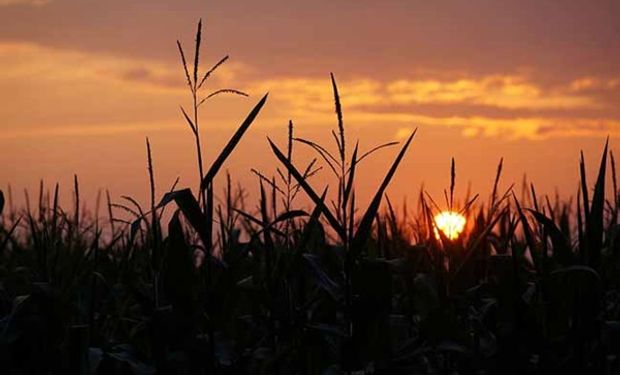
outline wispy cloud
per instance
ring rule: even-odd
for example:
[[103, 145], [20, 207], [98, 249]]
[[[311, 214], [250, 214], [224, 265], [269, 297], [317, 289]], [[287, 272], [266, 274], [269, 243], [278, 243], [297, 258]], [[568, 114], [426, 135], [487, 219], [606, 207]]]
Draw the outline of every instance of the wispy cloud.
[[507, 75], [493, 75], [481, 77], [477, 79], [468, 78], [451, 81], [425, 80], [401, 80], [388, 84], [387, 90], [390, 100], [396, 103], [403, 104], [432, 103], [459, 104], [473, 104], [512, 109], [547, 109], [558, 108], [562, 109], [579, 108], [592, 108], [598, 106], [591, 98], [570, 93], [565, 87], [546, 89], [522, 77]]
[[[341, 89], [347, 97], [348, 107], [399, 105], [432, 104], [457, 105], [467, 104], [508, 109], [538, 110], [551, 109], [596, 109], [601, 106], [593, 98], [574, 90], [575, 81], [559, 87], [546, 88], [523, 77], [507, 75], [503, 76], [494, 75], [475, 78], [467, 78], [448, 81], [416, 79], [402, 79], [386, 82], [367, 79], [349, 81], [341, 83]], [[326, 79], [288, 78], [260, 81], [260, 89], [270, 87], [296, 107], [316, 108], [328, 105], [331, 92], [326, 89]]]
[[0, 0], [0, 6], [24, 5], [31, 6], [40, 6], [45, 5], [51, 2], [51, 0]]
[[[620, 120], [592, 90], [596, 89], [620, 90], [620, 80], [608, 79], [585, 80], [579, 79], [550, 87], [535, 82], [525, 77], [509, 75], [488, 76], [450, 80], [400, 79], [387, 82], [365, 79], [340, 82], [340, 88], [343, 104], [346, 109], [345, 117], [351, 122], [366, 124], [400, 124], [407, 123], [425, 126], [445, 126], [461, 128], [464, 136], [479, 136], [538, 139], [563, 136], [577, 136], [620, 135]], [[327, 79], [282, 78], [257, 82], [256, 90], [271, 90], [282, 109], [298, 120], [309, 123], [333, 123], [333, 98]], [[435, 106], [433, 111], [428, 111], [428, 105]], [[585, 92], [586, 84], [591, 91]]]
[[[32, 43], [0, 42], [0, 100], [4, 105], [0, 106], [0, 128], [8, 133], [26, 136], [31, 133], [30, 129], [49, 129], [39, 134], [61, 131], [65, 134], [80, 134], [87, 132], [86, 128], [99, 128], [127, 122], [134, 123], [157, 123], [178, 119], [179, 114], [178, 105], [184, 103], [187, 96], [183, 70], [178, 64], [159, 61], [48, 47]], [[233, 64], [212, 77], [211, 88], [226, 87], [229, 80], [241, 69], [239, 64]], [[68, 124], [82, 124], [75, 127], [67, 127]]]
[[[50, 80], [60, 82], [75, 81], [88, 82], [89, 80], [115, 82], [119, 84], [129, 84], [134, 89], [138, 89], [176, 91], [185, 90], [185, 82], [183, 78], [182, 68], [178, 65], [166, 63], [154, 60], [124, 57], [105, 54], [49, 47], [33, 43], [11, 42], [1, 42], [0, 47], [0, 66], [3, 70], [2, 79], [13, 79]], [[216, 85], [235, 79], [235, 74], [243, 69], [242, 63], [231, 63], [211, 78]]]
[[76, 125], [68, 126], [38, 127], [23, 129], [9, 129], [0, 134], [0, 139], [5, 140], [20, 138], [34, 138], [60, 136], [60, 137], [69, 136], [98, 136], [122, 134], [135, 133], [147, 134], [156, 131], [178, 131], [180, 127], [174, 123], [124, 123], [120, 124], [110, 124], [90, 126]]
[[[444, 79], [437, 77], [430, 79], [404, 77], [387, 81], [368, 78], [338, 81], [347, 122], [367, 126], [393, 125], [404, 129], [414, 126], [441, 126], [459, 129], [465, 137], [494, 137], [540, 139], [567, 136], [620, 135], [620, 114], [608, 98], [620, 96], [620, 79], [588, 76], [548, 85], [527, 76], [508, 74]], [[61, 135], [104, 134], [142, 128], [122, 124], [169, 123], [179, 118], [178, 105], [187, 98], [184, 76], [179, 64], [40, 46], [36, 44], [2, 42], [0, 46], [0, 85], [3, 89], [0, 98], [7, 105], [0, 107], [0, 117], [9, 136]], [[228, 86], [232, 81], [240, 83], [234, 86], [253, 94], [271, 92], [265, 123], [276, 125], [291, 118], [301, 124], [332, 125], [334, 120], [332, 91], [328, 78], [290, 77], [260, 77], [247, 65], [236, 63], [226, 67], [214, 77], [213, 87]], [[226, 116], [231, 107], [225, 102], [209, 109], [216, 116]], [[67, 124], [84, 124], [89, 126], [67, 126]]]
[[[114, 81], [119, 83], [128, 82], [135, 83], [135, 88], [146, 86], [167, 89], [174, 87], [174, 76], [173, 67], [151, 61], [125, 58], [113, 56], [47, 47], [31, 43], [3, 42], [0, 46], [0, 65], [3, 70], [2, 80], [9, 80], [54, 81], [60, 83], [79, 82]], [[181, 87], [180, 83], [177, 87]]]

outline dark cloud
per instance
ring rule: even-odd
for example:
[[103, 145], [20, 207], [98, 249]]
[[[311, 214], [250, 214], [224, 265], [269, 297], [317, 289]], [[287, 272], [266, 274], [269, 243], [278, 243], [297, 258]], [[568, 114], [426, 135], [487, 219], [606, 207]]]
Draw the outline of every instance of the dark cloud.
[[18, 7], [4, 9], [0, 16], [0, 34], [6, 39], [34, 41], [50, 45], [169, 59], [175, 59], [174, 42], [178, 37], [190, 42], [197, 18], [205, 18], [207, 48], [217, 56], [228, 52], [245, 63], [254, 65], [261, 74], [287, 74], [310, 75], [336, 71], [351, 78], [360, 75], [378, 77], [401, 76], [417, 69], [456, 70], [477, 73], [503, 73], [524, 67], [543, 72], [546, 80], [591, 74], [617, 74], [620, 70], [620, 2], [612, 0], [576, 0], [554, 1], [519, 0], [493, 1], [489, 0], [385, 1], [360, 0], [353, 2], [283, 0], [193, 1], [153, 0], [148, 2], [133, 0], [64, 0], [33, 9]]

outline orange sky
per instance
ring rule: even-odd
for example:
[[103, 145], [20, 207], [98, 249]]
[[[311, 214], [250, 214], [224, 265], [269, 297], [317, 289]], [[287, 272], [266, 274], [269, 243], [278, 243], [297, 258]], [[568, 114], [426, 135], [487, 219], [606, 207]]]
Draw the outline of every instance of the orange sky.
[[[257, 183], [248, 170], [253, 167], [272, 174], [275, 159], [267, 147], [266, 134], [284, 144], [287, 120], [292, 119], [300, 136], [331, 142], [330, 129], [336, 126], [329, 75], [332, 70], [338, 79], [349, 137], [360, 139], [362, 149], [402, 137], [417, 126], [419, 133], [389, 193], [397, 200], [417, 192], [422, 181], [435, 196], [449, 183], [450, 157], [457, 159], [457, 188], [463, 196], [469, 180], [474, 190], [488, 195], [499, 157], [505, 157], [505, 187], [512, 181], [520, 183], [524, 172], [542, 191], [572, 194], [576, 187], [578, 152], [583, 148], [593, 173], [606, 135], [611, 135], [612, 150], [617, 150], [620, 121], [620, 0], [515, 1], [420, 1], [386, 0], [331, 1], [269, 0], [262, 1], [0, 0], [0, 187], [11, 183], [15, 192], [38, 185], [39, 178], [70, 188], [73, 173], [79, 174], [85, 194], [91, 199], [99, 188], [110, 188], [113, 195], [129, 194], [143, 199], [147, 188], [144, 137], [151, 137], [159, 190], [164, 190], [180, 175], [182, 186], [195, 186], [194, 156], [191, 136], [178, 110], [179, 104], [188, 105], [188, 95], [174, 42], [179, 39], [190, 49], [198, 17], [205, 23], [203, 68], [229, 53], [232, 59], [210, 81], [211, 88], [232, 87], [251, 93], [251, 98], [221, 97], [204, 106], [202, 121], [207, 158], [213, 158], [242, 119], [265, 92], [270, 92], [269, 102], [227, 166], [236, 179], [253, 191]], [[385, 150], [365, 165], [358, 194], [366, 197], [379, 182], [397, 149]], [[323, 185], [326, 179], [316, 178], [315, 185]]]

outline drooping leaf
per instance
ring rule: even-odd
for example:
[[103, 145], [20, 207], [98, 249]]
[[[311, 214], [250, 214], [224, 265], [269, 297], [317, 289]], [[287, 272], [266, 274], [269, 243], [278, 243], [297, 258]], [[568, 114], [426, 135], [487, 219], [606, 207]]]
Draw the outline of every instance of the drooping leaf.
[[201, 105], [208, 100], [216, 96], [223, 94], [230, 94], [247, 97], [249, 96], [248, 94], [239, 90], [226, 88], [224, 89], [219, 89], [209, 94], [198, 103], [199, 107]]
[[[299, 247], [301, 253], [305, 248], [313, 234], [317, 231], [321, 231], [321, 235], [324, 235], [319, 219], [320, 215], [323, 211], [319, 205], [316, 205], [312, 212], [308, 221], [304, 228], [302, 238]], [[326, 187], [320, 198], [320, 202], [324, 202], [327, 193], [327, 189]]]
[[134, 239], [135, 239], [137, 234], [140, 230], [142, 227], [142, 217], [138, 217], [137, 219], [131, 222], [130, 229], [130, 243], [133, 243]]
[[317, 143], [305, 139], [299, 138], [292, 138], [296, 141], [309, 146], [315, 150], [327, 164], [334, 174], [338, 177], [338, 173], [333, 163], [339, 164], [338, 160], [327, 150], [323, 147]]
[[540, 255], [530, 226], [528, 221], [513, 191], [513, 197], [524, 233], [527, 245], [534, 265], [539, 273], [542, 273], [543, 268], [541, 262]]
[[566, 265], [570, 264], [571, 252], [570, 245], [568, 239], [551, 219], [543, 214], [534, 210], [529, 209], [528, 211], [531, 212], [534, 217], [544, 228], [551, 238], [553, 249], [553, 255], [561, 264]]
[[399, 142], [394, 141], [392, 142], [388, 142], [374, 147], [368, 151], [361, 155], [357, 161], [357, 165], [365, 159], [381, 149], [397, 145]]
[[198, 234], [206, 247], [210, 241], [207, 232], [207, 221], [196, 199], [189, 188], [185, 189], [179, 190], [166, 193], [157, 207], [161, 208], [174, 201], [183, 213], [190, 223], [190, 224]]
[[272, 223], [272, 225], [275, 224], [282, 222], [300, 217], [309, 216], [305, 211], [301, 210], [293, 210], [286, 212], [279, 215], [276, 218]]

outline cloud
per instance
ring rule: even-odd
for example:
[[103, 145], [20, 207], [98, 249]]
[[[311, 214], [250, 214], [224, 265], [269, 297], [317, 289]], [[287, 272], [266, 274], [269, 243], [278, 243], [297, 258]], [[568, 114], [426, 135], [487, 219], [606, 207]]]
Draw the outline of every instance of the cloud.
[[[353, 80], [339, 85], [349, 107], [372, 106], [430, 104], [457, 105], [473, 105], [507, 109], [534, 110], [557, 109], [597, 109], [601, 106], [591, 97], [574, 93], [574, 82], [565, 87], [547, 89], [522, 77], [506, 75], [506, 76], [493, 75], [476, 78], [457, 79], [452, 81], [401, 79], [385, 82], [368, 79]], [[296, 107], [316, 108], [325, 106], [332, 93], [326, 89], [325, 79], [289, 78], [264, 80], [259, 87], [264, 90], [269, 87], [287, 97], [289, 102]]]
[[540, 86], [521, 77], [506, 75], [493, 75], [474, 79], [468, 78], [451, 81], [427, 80], [401, 80], [391, 83], [387, 87], [387, 92], [391, 101], [400, 104], [435, 103], [456, 104], [472, 104], [511, 109], [527, 109], [531, 110], [559, 108], [563, 109], [578, 108], [592, 108], [597, 106], [589, 97], [570, 94], [564, 88], [558, 89], [546, 90]]
[[51, 0], [0, 0], [0, 6], [24, 5], [31, 6], [42, 6], [47, 4], [51, 2]]
[[572, 81], [570, 84], [570, 91], [579, 93], [584, 92], [591, 92], [595, 90], [600, 91], [611, 91], [616, 90], [620, 88], [620, 78], [603, 79], [595, 77], [582, 77]]
[[[173, 67], [151, 61], [128, 58], [41, 46], [33, 43], [3, 42], [0, 46], [0, 65], [3, 69], [2, 80], [30, 80], [40, 82], [54, 81], [60, 83], [81, 82], [114, 81], [118, 83], [133, 83], [135, 89], [145, 86], [167, 89], [173, 87], [169, 83], [175, 74], [179, 78], [181, 71], [174, 73]], [[177, 88], [181, 88], [182, 80], [178, 83]]]
[[175, 123], [130, 123], [110, 124], [91, 126], [75, 125], [48, 127], [39, 127], [23, 129], [10, 129], [0, 133], [0, 140], [7, 140], [21, 138], [30, 138], [51, 137], [58, 136], [62, 137], [69, 136], [98, 136], [122, 134], [135, 133], [147, 134], [156, 131], [177, 131], [181, 128]]
[[[584, 86], [591, 84], [585, 79], [548, 87], [519, 76], [505, 75], [494, 75], [450, 80], [401, 79], [385, 82], [368, 79], [362, 79], [340, 82], [339, 89], [345, 113], [345, 120], [350, 123], [380, 126], [386, 124], [402, 124], [426, 126], [443, 126], [461, 128], [462, 134], [467, 137], [481, 136], [492, 137], [539, 139], [566, 136], [583, 136], [620, 135], [620, 118], [596, 96], [583, 91]], [[333, 124], [333, 96], [328, 79], [293, 78], [289, 77], [258, 82], [253, 90], [270, 90], [277, 107], [297, 121], [312, 124]], [[620, 89], [614, 79], [598, 79], [596, 84], [609, 90]], [[396, 132], [395, 137], [401, 137], [404, 132]]]
[[[346, 122], [353, 125], [372, 126], [394, 125], [404, 129], [415, 126], [456, 128], [466, 137], [492, 137], [542, 139], [550, 137], [620, 135], [620, 115], [610, 98], [620, 97], [620, 79], [590, 76], [579, 77], [552, 85], [544, 84], [527, 76], [506, 74], [468, 77], [420, 79], [405, 77], [385, 81], [369, 78], [343, 80], [338, 82]], [[0, 47], [0, 100], [7, 105], [0, 107], [0, 120], [7, 137], [65, 134], [106, 134], [143, 128], [132, 124], [168, 124], [180, 120], [178, 108], [188, 97], [184, 74], [179, 64], [152, 60], [48, 47], [31, 43], [1, 42]], [[237, 63], [226, 67], [213, 76], [212, 88], [232, 86], [255, 95], [270, 91], [270, 102], [261, 118], [264, 123], [274, 126], [292, 119], [301, 124], [333, 126], [335, 120], [333, 95], [328, 77], [262, 77], [245, 64]], [[221, 127], [225, 122], [219, 118], [239, 120], [231, 116], [239, 112], [227, 99], [209, 107], [209, 126]], [[231, 101], [244, 106], [248, 101]], [[152, 130], [160, 130], [166, 127], [154, 126]]]
[[[157, 123], [181, 120], [178, 104], [185, 104], [189, 95], [183, 71], [179, 64], [147, 59], [48, 47], [32, 43], [14, 42], [0, 42], [0, 100], [3, 104], [0, 108], [0, 129], [7, 133], [29, 136], [32, 129], [39, 129], [41, 135], [53, 133], [52, 128], [64, 129], [63, 134], [82, 134], [89, 128], [113, 127], [125, 123]], [[211, 89], [229, 86], [229, 80], [244, 69], [239, 64], [224, 67], [211, 77], [207, 86]], [[67, 127], [70, 123], [76, 127]]]
[[[492, 76], [457, 79], [449, 81], [400, 79], [387, 82], [365, 79], [340, 82], [339, 89], [345, 113], [345, 121], [357, 124], [407, 124], [402, 129], [408, 129], [413, 126], [441, 126], [459, 128], [465, 137], [483, 136], [488, 137], [543, 139], [551, 137], [620, 135], [620, 115], [606, 110], [606, 104], [590, 92], [585, 92], [585, 87], [609, 90], [620, 89], [617, 79], [597, 79], [595, 85], [586, 79], [578, 79], [550, 87], [545, 86], [519, 76]], [[328, 79], [281, 78], [258, 82], [253, 90], [268, 90], [272, 92], [275, 105], [295, 120], [313, 124], [333, 124], [333, 96]], [[425, 105], [445, 107], [443, 111], [431, 110]], [[400, 137], [405, 132], [398, 130], [395, 136]]]
[[[41, 80], [63, 82], [69, 82], [106, 81], [126, 85], [133, 90], [138, 89], [173, 91], [179, 92], [187, 89], [182, 68], [177, 64], [171, 64], [154, 60], [134, 58], [42, 46], [38, 44], [19, 42], [0, 42], [0, 66], [3, 70], [2, 79]], [[243, 71], [244, 67], [238, 63], [230, 63], [210, 78], [215, 85], [224, 84], [236, 78], [236, 74]]]

